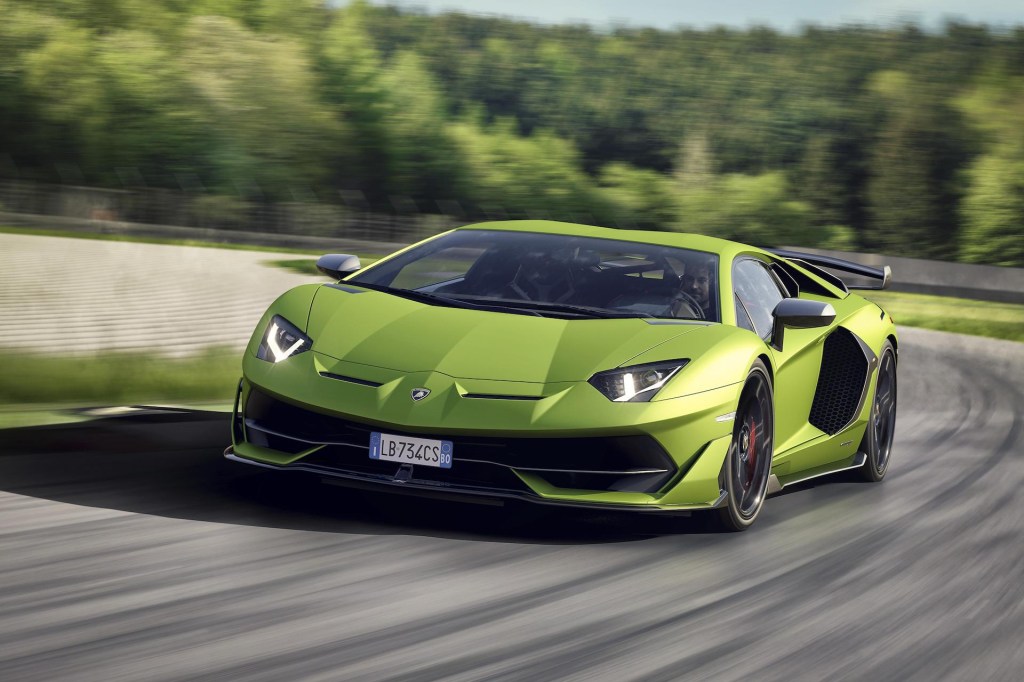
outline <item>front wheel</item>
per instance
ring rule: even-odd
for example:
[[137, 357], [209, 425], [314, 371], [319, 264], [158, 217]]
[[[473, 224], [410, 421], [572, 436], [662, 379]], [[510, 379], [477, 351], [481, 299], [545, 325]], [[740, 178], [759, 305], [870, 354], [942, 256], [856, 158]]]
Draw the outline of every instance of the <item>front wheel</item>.
[[773, 454], [774, 414], [772, 389], [767, 370], [762, 361], [757, 360], [751, 369], [743, 388], [735, 417], [733, 436], [722, 474], [726, 505], [718, 510], [717, 526], [722, 530], [735, 532], [744, 530], [753, 524], [760, 512], [765, 498]]
[[866, 455], [866, 461], [859, 470], [862, 478], [870, 482], [879, 482], [884, 478], [889, 462], [895, 430], [897, 387], [895, 354], [890, 342], [886, 341], [882, 350], [876, 382], [874, 398], [869, 415], [867, 428], [859, 450]]

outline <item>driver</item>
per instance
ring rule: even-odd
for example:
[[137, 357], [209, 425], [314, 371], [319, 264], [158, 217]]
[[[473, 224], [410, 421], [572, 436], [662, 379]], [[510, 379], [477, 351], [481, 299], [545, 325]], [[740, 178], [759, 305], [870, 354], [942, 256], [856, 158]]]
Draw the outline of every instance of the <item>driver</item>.
[[711, 267], [709, 261], [696, 261], [686, 264], [685, 272], [681, 280], [680, 291], [694, 299], [700, 306], [705, 319], [711, 319], [710, 288]]
[[574, 292], [573, 279], [569, 264], [572, 257], [572, 250], [560, 249], [552, 253], [533, 251], [524, 255], [519, 268], [510, 284], [511, 288], [517, 297], [524, 300], [532, 300], [544, 302], [560, 302], [570, 297]]

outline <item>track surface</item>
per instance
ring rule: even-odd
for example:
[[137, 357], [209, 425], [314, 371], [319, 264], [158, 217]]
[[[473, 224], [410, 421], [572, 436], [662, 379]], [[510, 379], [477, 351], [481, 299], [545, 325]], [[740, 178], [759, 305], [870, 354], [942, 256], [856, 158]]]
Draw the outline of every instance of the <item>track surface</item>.
[[1024, 536], [1024, 345], [905, 330], [901, 343], [899, 421], [891, 471], [881, 486], [827, 478], [772, 497], [753, 531], [718, 537], [685, 522], [560, 513], [525, 522], [514, 510], [370, 499], [327, 486], [294, 483], [220, 462], [227, 429], [223, 414], [145, 413], [59, 428], [0, 432], [0, 680], [339, 679], [922, 679], [1019, 680], [1024, 664]]
[[326, 280], [266, 265], [268, 261], [304, 258], [295, 254], [0, 233], [0, 347], [4, 350], [20, 349], [39, 353], [75, 354], [117, 351], [155, 352], [171, 355], [191, 355], [211, 345], [242, 349], [269, 304], [286, 290], [300, 284]]

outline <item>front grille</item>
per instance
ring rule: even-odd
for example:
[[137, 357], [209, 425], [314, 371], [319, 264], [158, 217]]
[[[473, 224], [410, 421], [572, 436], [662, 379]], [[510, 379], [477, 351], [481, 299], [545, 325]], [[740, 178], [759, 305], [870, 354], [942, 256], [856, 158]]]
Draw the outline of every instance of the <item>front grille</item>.
[[[413, 478], [416, 482], [436, 484], [440, 487], [455, 486], [464, 486], [476, 488], [485, 488], [497, 491], [526, 492], [527, 488], [511, 469], [473, 461], [457, 460], [454, 466], [450, 469], [421, 466], [413, 466]], [[347, 446], [328, 446], [303, 458], [303, 464], [313, 465], [327, 469], [392, 480], [403, 465], [399, 463], [369, 459], [368, 450]]]
[[830, 435], [837, 433], [850, 423], [855, 417], [867, 379], [868, 361], [852, 333], [841, 326], [825, 340], [819, 377], [808, 420], [812, 425]]
[[414, 466], [414, 479], [504, 489], [523, 489], [513, 469], [540, 477], [555, 487], [593, 490], [652, 492], [663, 486], [676, 471], [675, 465], [657, 442], [649, 436], [628, 436], [573, 438], [505, 438], [449, 435], [444, 433], [409, 433], [389, 427], [380, 428], [311, 411], [274, 398], [253, 388], [245, 405], [246, 433], [250, 442], [260, 446], [295, 454], [326, 444], [324, 448], [303, 458], [302, 462], [345, 471], [391, 477], [397, 470], [399, 464], [368, 459], [368, 446], [371, 432], [382, 430], [392, 434], [440, 438], [453, 441], [456, 465], [449, 469]]

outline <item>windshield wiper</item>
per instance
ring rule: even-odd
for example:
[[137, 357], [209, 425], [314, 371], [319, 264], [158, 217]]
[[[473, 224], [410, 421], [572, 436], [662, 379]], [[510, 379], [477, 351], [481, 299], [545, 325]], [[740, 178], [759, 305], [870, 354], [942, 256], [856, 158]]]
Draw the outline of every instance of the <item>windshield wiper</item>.
[[480, 307], [471, 303], [442, 296], [434, 293], [391, 287], [384, 285], [368, 283], [352, 283], [356, 286], [397, 296], [420, 302], [446, 305], [451, 307], [470, 308]]
[[512, 311], [522, 314], [541, 316], [540, 311], [569, 313], [592, 318], [610, 319], [633, 318], [654, 318], [646, 313], [626, 311], [619, 311], [562, 303], [476, 297], [472, 297], [474, 301], [465, 300], [470, 296], [444, 296], [436, 293], [392, 287], [379, 284], [351, 282], [352, 285], [397, 296], [424, 303], [452, 307], [502, 312]]
[[[646, 313], [629, 311], [619, 311], [564, 303], [533, 301], [510, 299], [478, 298], [474, 300], [485, 301], [492, 306], [527, 310], [531, 309], [554, 312], [561, 312], [572, 313], [593, 318], [610, 319], [633, 318], [652, 318], [653, 316]], [[461, 296], [459, 300], [465, 300]]]
[[[391, 287], [384, 285], [368, 283], [354, 282], [351, 285], [393, 295], [415, 301], [429, 304], [450, 307], [503, 312], [507, 312], [503, 306], [481, 304], [429, 292]], [[524, 310], [521, 314], [539, 315], [534, 311]]]

